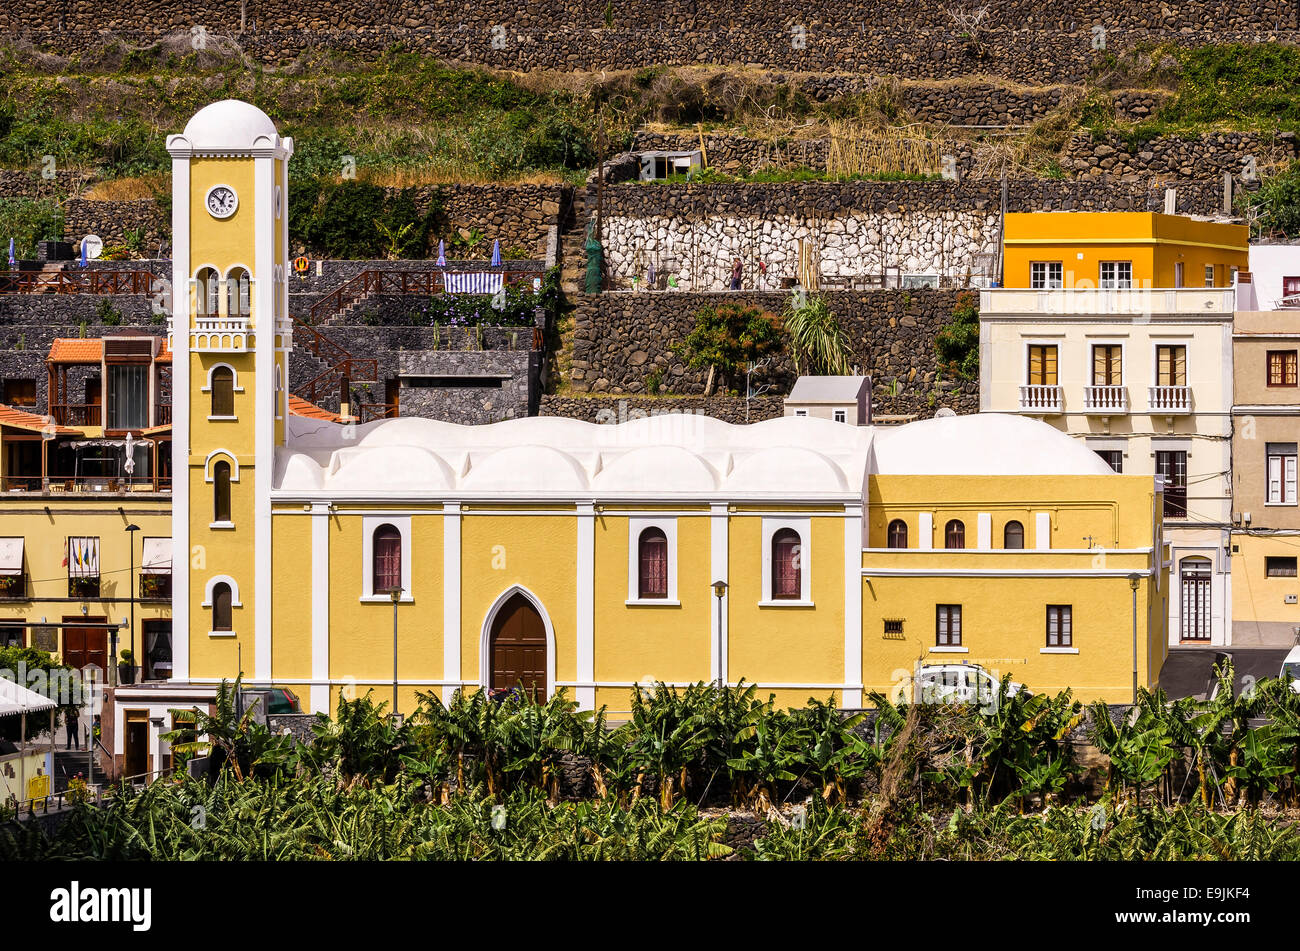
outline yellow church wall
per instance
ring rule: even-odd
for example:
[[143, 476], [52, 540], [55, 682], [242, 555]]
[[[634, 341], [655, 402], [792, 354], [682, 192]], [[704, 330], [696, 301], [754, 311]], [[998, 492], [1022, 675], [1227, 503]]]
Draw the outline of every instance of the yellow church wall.
[[812, 607], [786, 606], [760, 606], [763, 592], [763, 545], [761, 516], [736, 515], [730, 519], [729, 554], [728, 678], [733, 682], [742, 677], [751, 682], [794, 683], [842, 683], [844, 666], [843, 519], [822, 516], [811, 518], [812, 544], [804, 556], [810, 558]]
[[[677, 548], [677, 590], [679, 605], [626, 604], [636, 593], [629, 590], [629, 546], [633, 544], [627, 517], [606, 515], [595, 519], [595, 582], [596, 602], [594, 631], [595, 681], [640, 682], [647, 677], [668, 682], [691, 682], [709, 677], [710, 661], [711, 612], [716, 610], [710, 584], [711, 529], [709, 516], [676, 516]], [[627, 709], [627, 687], [612, 691], [621, 709]]]
[[[863, 694], [876, 691], [889, 695], [898, 685], [909, 683], [916, 664], [977, 664], [999, 677], [1007, 674], [1036, 693], [1053, 694], [1069, 687], [1081, 701], [1125, 702], [1131, 697], [1133, 624], [1131, 589], [1124, 577], [1064, 578], [1003, 577], [869, 577], [863, 589]], [[1152, 627], [1148, 607], [1147, 579], [1140, 582], [1137, 624], [1139, 684], [1148, 686], [1158, 674], [1163, 655], [1163, 631]], [[1046, 653], [1046, 606], [1071, 604], [1074, 653]], [[937, 604], [956, 604], [962, 606], [962, 653], [935, 651]], [[884, 619], [902, 619], [903, 635], [884, 634]]]
[[[238, 671], [237, 658], [241, 647], [246, 671], [252, 669], [254, 644], [254, 582], [251, 552], [253, 547], [254, 468], [241, 462], [239, 480], [231, 482], [231, 517], [234, 529], [216, 529], [208, 527], [213, 517], [213, 484], [206, 482], [203, 466], [190, 466], [189, 489], [191, 502], [190, 557], [190, 613], [191, 619], [190, 676], [197, 679], [226, 676]], [[210, 636], [211, 609], [203, 606], [208, 580], [218, 575], [228, 575], [238, 583], [239, 605], [232, 607], [233, 636]]]
[[[247, 158], [194, 158], [190, 164], [191, 276], [206, 264], [216, 267], [223, 278], [229, 268], [238, 264], [253, 271], [254, 223], [254, 162]], [[239, 198], [237, 210], [229, 219], [217, 220], [206, 211], [205, 202], [208, 189], [217, 184], [224, 184], [234, 189]]]
[[479, 649], [483, 624], [492, 605], [511, 585], [519, 584], [533, 593], [551, 621], [555, 637], [555, 674], [557, 681], [576, 680], [575, 635], [576, 611], [575, 575], [576, 555], [576, 514], [538, 515], [475, 515], [470, 508], [462, 521], [461, 556], [462, 597], [461, 646], [462, 680], [476, 680], [479, 672]]
[[[329, 547], [330, 553], [330, 679], [353, 678], [391, 683], [393, 671], [393, 608], [390, 600], [362, 601], [370, 594], [364, 590], [364, 510], [359, 509], [330, 519]], [[443, 568], [442, 514], [411, 515], [411, 600], [398, 603], [398, 680], [442, 680]], [[399, 697], [417, 693], [437, 690], [428, 684], [399, 688]], [[375, 696], [391, 700], [391, 688], [378, 687]], [[277, 525], [295, 519], [277, 518]], [[414, 708], [404, 704], [403, 713]]]
[[[191, 356], [190, 370], [192, 383], [194, 411], [190, 415], [190, 444], [197, 462], [201, 465], [208, 453], [217, 448], [227, 449], [238, 457], [241, 465], [252, 462], [254, 450], [254, 430], [251, 424], [255, 415], [254, 403], [256, 388], [253, 353], [194, 352]], [[201, 392], [206, 386], [209, 373], [218, 364], [230, 365], [236, 374], [236, 391], [234, 395], [235, 419], [211, 419], [211, 392]]]
[[[312, 674], [312, 601], [311, 578], [312, 528], [310, 517], [277, 517], [273, 519], [272, 564], [279, 566], [296, 566], [298, 570], [279, 570], [272, 573], [272, 643], [271, 676], [273, 681], [292, 679], [310, 679]], [[305, 700], [306, 690], [294, 688], [300, 698]]]

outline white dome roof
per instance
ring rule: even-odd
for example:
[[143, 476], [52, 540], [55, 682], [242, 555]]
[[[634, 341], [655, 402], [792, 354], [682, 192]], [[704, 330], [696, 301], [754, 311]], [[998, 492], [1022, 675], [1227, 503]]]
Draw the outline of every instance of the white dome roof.
[[912, 422], [895, 428], [882, 426], [875, 435], [875, 472], [880, 474], [951, 475], [1094, 475], [1114, 474], [1110, 466], [1082, 442], [1041, 421], [1018, 415], [982, 413]]
[[272, 120], [258, 107], [239, 100], [228, 99], [209, 104], [195, 114], [186, 125], [183, 135], [195, 150], [216, 149], [237, 149], [252, 148], [259, 138], [265, 137], [269, 140], [266, 145], [274, 144], [278, 133]]
[[593, 489], [652, 493], [659, 492], [714, 492], [717, 488], [717, 477], [712, 467], [697, 454], [676, 446], [650, 446], [631, 450], [619, 455], [595, 476], [592, 482]]
[[588, 487], [586, 472], [573, 457], [563, 452], [545, 446], [529, 445], [496, 450], [477, 462], [472, 463], [469, 473], [463, 481], [463, 487], [470, 490], [502, 489], [513, 490], [530, 489], [539, 493], [582, 490]]
[[395, 490], [441, 490], [455, 487], [455, 478], [449, 466], [438, 456], [424, 448], [411, 446], [385, 446], [366, 450], [344, 450], [337, 453], [332, 463], [332, 471], [325, 481], [327, 488], [346, 490], [364, 490], [380, 484]]
[[[788, 492], [795, 496], [808, 492], [844, 492], [848, 487], [841, 468], [821, 453], [809, 449], [789, 447], [762, 449], [738, 461], [727, 481], [727, 488], [736, 491]], [[831, 423], [836, 426], [845, 427], [844, 423]]]

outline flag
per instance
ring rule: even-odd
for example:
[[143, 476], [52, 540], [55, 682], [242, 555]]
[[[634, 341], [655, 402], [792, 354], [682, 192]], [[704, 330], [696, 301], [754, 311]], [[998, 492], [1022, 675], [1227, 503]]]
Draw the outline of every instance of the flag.
[[65, 536], [64, 545], [64, 550], [62, 562], [62, 566], [67, 567], [69, 563], [68, 539]]

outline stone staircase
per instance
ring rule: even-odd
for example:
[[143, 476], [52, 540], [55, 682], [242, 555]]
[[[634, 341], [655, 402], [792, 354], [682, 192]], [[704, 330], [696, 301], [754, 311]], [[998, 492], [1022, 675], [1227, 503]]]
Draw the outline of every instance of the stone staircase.
[[[572, 190], [572, 197], [568, 207], [562, 214], [559, 222], [561, 235], [560, 242], [561, 288], [567, 296], [585, 292], [586, 257], [585, 245], [587, 224], [594, 212], [595, 194], [590, 188], [579, 187]], [[588, 209], [588, 197], [592, 205]]]

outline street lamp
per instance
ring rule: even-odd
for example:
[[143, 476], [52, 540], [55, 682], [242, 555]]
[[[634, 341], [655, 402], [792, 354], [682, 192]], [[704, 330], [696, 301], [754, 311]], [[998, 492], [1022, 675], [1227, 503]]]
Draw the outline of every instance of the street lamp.
[[727, 583], [722, 580], [717, 580], [712, 585], [713, 592], [717, 600], [717, 616], [718, 620], [717, 629], [717, 684], [720, 688], [724, 684], [723, 669], [723, 653], [722, 649], [723, 629], [723, 599], [728, 587]]
[[1128, 574], [1128, 579], [1132, 594], [1132, 686], [1133, 698], [1132, 702], [1136, 705], [1138, 698], [1138, 671], [1137, 638], [1137, 593], [1141, 576], [1136, 572]]
[[402, 593], [401, 586], [393, 586], [388, 592], [393, 604], [393, 701], [392, 712], [395, 717], [398, 713], [398, 620], [397, 609]]
[[141, 530], [138, 525], [131, 523], [125, 529], [129, 536], [130, 562], [129, 590], [130, 602], [130, 646], [132, 673], [136, 661], [135, 642], [135, 605], [136, 601], [134, 579], [134, 534]]

